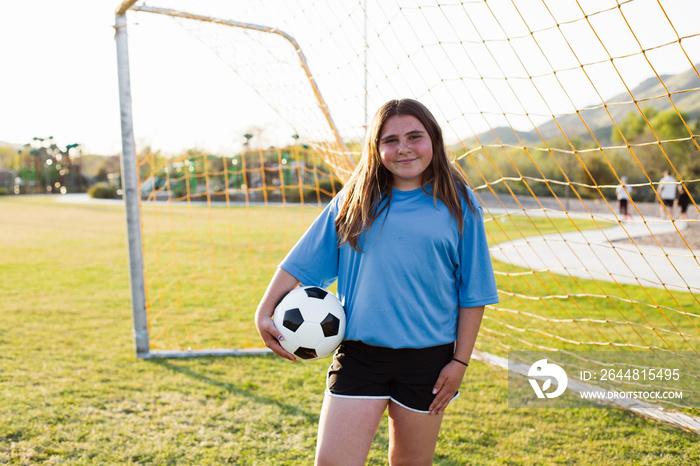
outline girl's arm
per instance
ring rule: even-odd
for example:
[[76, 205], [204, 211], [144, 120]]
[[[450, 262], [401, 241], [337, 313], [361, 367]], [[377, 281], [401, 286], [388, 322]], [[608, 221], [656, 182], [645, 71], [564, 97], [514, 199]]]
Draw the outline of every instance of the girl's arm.
[[[460, 307], [454, 358], [465, 363], [469, 363], [480, 327], [484, 311], [484, 306], [468, 308]], [[452, 359], [442, 370], [433, 390], [435, 397], [429, 409], [431, 413], [438, 414], [443, 413], [450, 400], [456, 395], [466, 370], [466, 366]]]
[[300, 281], [284, 270], [279, 267], [270, 282], [257, 308], [255, 315], [255, 322], [257, 330], [265, 344], [269, 348], [276, 354], [291, 361], [296, 362], [296, 357], [282, 348], [279, 341], [283, 339], [282, 335], [273, 323], [272, 316], [277, 305], [284, 297], [288, 293], [299, 285]]

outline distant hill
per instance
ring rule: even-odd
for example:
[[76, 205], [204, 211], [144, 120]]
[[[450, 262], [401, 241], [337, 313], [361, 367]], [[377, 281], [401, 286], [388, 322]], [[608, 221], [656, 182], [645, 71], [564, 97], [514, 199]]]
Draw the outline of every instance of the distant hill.
[[[618, 125], [630, 111], [638, 111], [629, 93], [623, 93], [606, 100], [607, 110], [600, 104], [580, 110], [581, 119], [578, 115], [565, 115], [548, 121], [538, 126], [537, 130], [546, 139], [562, 138], [563, 133], [570, 139], [578, 137], [584, 140], [590, 140], [591, 136], [581, 120], [582, 117], [601, 144], [608, 144], [613, 126], [611, 116]], [[700, 88], [700, 78], [693, 68], [675, 75], [660, 75], [661, 80], [655, 76], [647, 79], [631, 90], [631, 93], [642, 108], [649, 106], [661, 111], [673, 108], [671, 100], [679, 110], [688, 114], [693, 120], [700, 115], [700, 92], [683, 92]], [[518, 140], [512, 128], [500, 127], [477, 135], [482, 144], [492, 144], [500, 142], [507, 144], [517, 144]], [[516, 133], [524, 143], [534, 145], [541, 143], [541, 139], [535, 130]], [[468, 147], [475, 147], [477, 138], [470, 138], [463, 143]], [[671, 93], [671, 99], [667, 96]]]

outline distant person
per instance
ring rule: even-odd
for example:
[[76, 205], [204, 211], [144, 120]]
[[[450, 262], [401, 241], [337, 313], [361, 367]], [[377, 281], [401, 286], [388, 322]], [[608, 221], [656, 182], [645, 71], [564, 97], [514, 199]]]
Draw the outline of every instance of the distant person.
[[690, 197], [685, 187], [682, 184], [678, 186], [678, 197], [677, 202], [679, 207], [681, 211], [681, 219], [686, 221], [687, 217], [687, 210], [690, 203]]
[[665, 211], [668, 211], [669, 218], [672, 218], [673, 208], [675, 202], [677, 189], [677, 180], [672, 177], [669, 170], [665, 170], [663, 173], [664, 175], [659, 182], [659, 194], [663, 204], [660, 207], [660, 215], [662, 218], [666, 217]]
[[632, 217], [628, 210], [628, 204], [631, 197], [632, 187], [627, 186], [627, 177], [624, 176], [620, 178], [620, 184], [616, 188], [616, 193], [619, 206], [619, 211], [622, 218], [626, 220], [631, 220]]

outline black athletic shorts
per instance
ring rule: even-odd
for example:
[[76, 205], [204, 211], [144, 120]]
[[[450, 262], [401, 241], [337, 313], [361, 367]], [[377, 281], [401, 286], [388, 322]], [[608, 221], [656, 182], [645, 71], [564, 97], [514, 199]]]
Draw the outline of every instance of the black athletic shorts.
[[429, 414], [429, 407], [434, 398], [432, 391], [441, 371], [453, 359], [454, 343], [421, 349], [394, 349], [367, 345], [359, 341], [344, 341], [336, 352], [328, 372], [327, 383], [327, 395], [338, 397], [388, 399], [410, 410]]
[[674, 204], [675, 199], [663, 199], [663, 202], [667, 207], [672, 208]]

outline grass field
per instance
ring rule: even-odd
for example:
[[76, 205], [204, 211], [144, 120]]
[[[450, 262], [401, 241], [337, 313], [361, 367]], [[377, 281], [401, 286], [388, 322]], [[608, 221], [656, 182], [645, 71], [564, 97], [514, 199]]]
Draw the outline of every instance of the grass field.
[[[311, 464], [328, 360], [291, 364], [270, 356], [141, 361], [134, 358], [123, 208], [118, 206], [57, 204], [53, 198], [39, 197], [1, 197], [0, 269], [0, 464], [131, 464], [258, 465]], [[507, 373], [476, 362], [470, 365], [459, 399], [447, 412], [434, 464], [446, 465], [617, 464], [672, 465], [700, 463], [699, 437], [618, 410], [586, 408], [560, 410], [507, 408]], [[386, 464], [387, 430], [383, 422], [371, 452], [369, 464]], [[637, 296], [635, 287], [624, 287], [631, 297]], [[484, 343], [495, 346], [491, 336]], [[259, 275], [264, 280], [271, 270]]]

